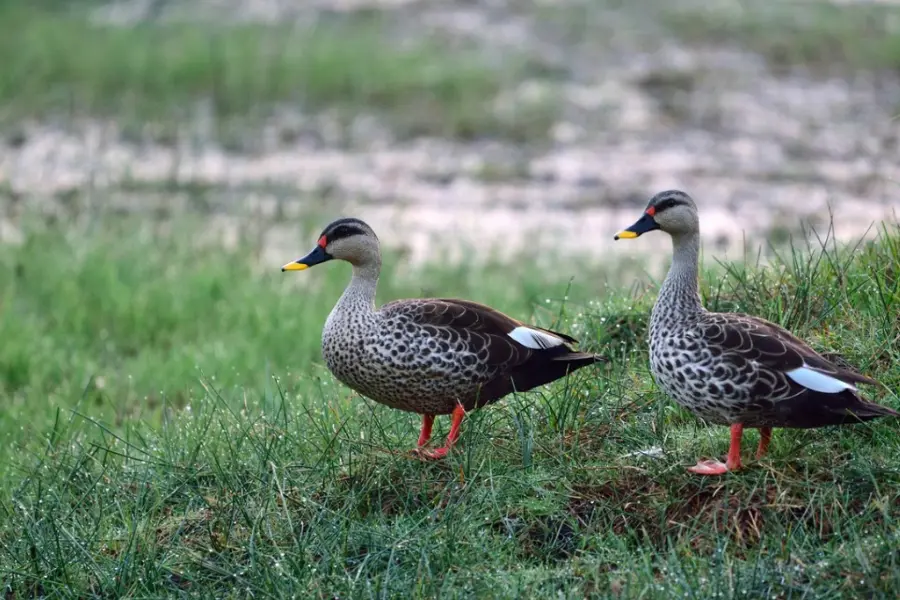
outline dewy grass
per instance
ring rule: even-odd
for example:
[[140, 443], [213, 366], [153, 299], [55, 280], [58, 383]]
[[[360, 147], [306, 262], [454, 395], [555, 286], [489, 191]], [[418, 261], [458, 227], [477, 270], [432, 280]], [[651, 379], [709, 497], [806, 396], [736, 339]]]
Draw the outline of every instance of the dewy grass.
[[217, 122], [250, 121], [267, 117], [275, 107], [294, 106], [306, 112], [330, 109], [349, 114], [372, 113], [383, 116], [402, 134], [424, 134], [456, 137], [515, 136], [537, 132], [532, 110], [518, 119], [496, 115], [491, 103], [504, 86], [518, 81], [527, 65], [514, 59], [505, 62], [503, 73], [473, 51], [446, 48], [436, 41], [412, 38], [408, 44], [397, 44], [384, 22], [376, 16], [348, 17], [311, 26], [189, 23], [139, 23], [129, 27], [92, 24], [76, 11], [43, 10], [26, 4], [4, 3], [0, 5], [0, 95], [1, 117], [8, 122], [27, 117], [63, 115], [113, 117], [127, 121], [185, 121], [210, 114]]
[[[479, 266], [464, 277], [437, 264], [402, 276], [388, 256], [378, 302], [418, 294], [423, 287], [490, 303], [515, 316], [577, 334], [586, 348], [613, 355], [615, 362], [477, 412], [466, 420], [459, 450], [441, 464], [417, 462], [405, 451], [416, 437], [417, 417], [363, 400], [331, 377], [321, 365], [318, 347], [323, 321], [350, 273], [339, 265], [293, 277], [259, 272], [241, 252], [197, 247], [188, 234], [162, 238], [107, 222], [87, 232], [30, 228], [24, 245], [0, 252], [0, 441], [0, 579], [8, 596], [83, 597], [384, 597], [895, 598], [900, 590], [900, 424], [885, 420], [852, 427], [807, 431], [777, 430], [769, 457], [716, 481], [690, 476], [683, 469], [699, 455], [719, 456], [727, 446], [725, 429], [705, 426], [660, 395], [648, 374], [643, 328], [654, 294], [600, 293], [597, 274], [569, 262], [550, 275], [527, 268]], [[875, 401], [900, 408], [900, 231], [886, 227], [878, 240], [849, 249], [826, 245], [784, 253], [773, 265], [728, 264], [700, 286], [709, 306], [759, 314], [791, 326], [822, 351], [837, 352], [886, 386], [864, 392]]]

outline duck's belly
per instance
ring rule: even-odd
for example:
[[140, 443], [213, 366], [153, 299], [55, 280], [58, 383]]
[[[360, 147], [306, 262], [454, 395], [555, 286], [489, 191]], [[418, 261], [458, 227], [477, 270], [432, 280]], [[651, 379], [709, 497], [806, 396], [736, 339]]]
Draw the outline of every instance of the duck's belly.
[[474, 355], [468, 361], [461, 356], [434, 346], [425, 338], [405, 337], [401, 340], [375, 334], [371, 335], [360, 335], [357, 340], [350, 341], [327, 335], [323, 336], [323, 356], [328, 367], [338, 380], [368, 398], [393, 408], [424, 414], [450, 414], [460, 402], [468, 410], [475, 406], [480, 384], [490, 379], [492, 374], [478, 368]]
[[[676, 402], [706, 421], [722, 424], [741, 422], [746, 417], [749, 406], [749, 386], [736, 384], [734, 378], [736, 366], [698, 342], [679, 338], [661, 338], [651, 344], [651, 371], [659, 387]], [[744, 373], [743, 381], [747, 382], [750, 373]]]

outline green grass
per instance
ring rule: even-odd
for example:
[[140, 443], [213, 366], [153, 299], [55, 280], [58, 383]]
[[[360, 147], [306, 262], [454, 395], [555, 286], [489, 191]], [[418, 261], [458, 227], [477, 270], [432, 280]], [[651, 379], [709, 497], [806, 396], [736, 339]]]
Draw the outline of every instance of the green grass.
[[668, 25], [667, 31], [685, 40], [717, 44], [736, 44], [762, 54], [772, 66], [784, 68], [800, 65], [816, 68], [852, 68], [900, 71], [900, 8], [888, 5], [849, 3], [841, 6], [827, 2], [790, 0], [772, 3], [750, 1], [725, 3], [714, 6], [699, 4], [666, 7], [662, 14], [663, 22]]
[[479, 50], [454, 48], [423, 36], [397, 44], [395, 27], [375, 15], [328, 20], [309, 27], [252, 24], [162, 23], [147, 22], [124, 28], [90, 23], [80, 12], [43, 9], [24, 3], [0, 2], [0, 122], [11, 124], [27, 116], [40, 118], [82, 116], [115, 117], [142, 136], [155, 129], [164, 137], [176, 126], [210, 113], [220, 131], [239, 130], [249, 137], [248, 128], [270, 117], [277, 108], [292, 107], [310, 113], [329, 109], [347, 121], [361, 113], [380, 115], [400, 136], [435, 135], [462, 138], [499, 137], [523, 140], [543, 136], [555, 117], [549, 103], [522, 105], [522, 111], [500, 115], [491, 105], [498, 93], [524, 78], [533, 66], [513, 55], [495, 68]]
[[[76, 231], [29, 225], [24, 245], [0, 252], [0, 448], [0, 578], [8, 597], [462, 597], [793, 598], [848, 597], [895, 598], [900, 590], [900, 438], [895, 421], [816, 431], [777, 431], [769, 457], [721, 480], [700, 479], [683, 471], [699, 457], [724, 454], [728, 432], [704, 426], [660, 395], [649, 376], [643, 335], [653, 287], [637, 296], [602, 289], [600, 273], [570, 262], [548, 272], [521, 265], [432, 266], [409, 273], [396, 267], [398, 256], [388, 255], [378, 300], [426, 294], [454, 295], [485, 301], [522, 319], [572, 332], [588, 347], [614, 357], [611, 368], [583, 369], [569, 379], [475, 413], [465, 421], [459, 451], [441, 464], [421, 463], [404, 452], [416, 442], [418, 418], [362, 399], [332, 379], [321, 364], [318, 346], [323, 321], [350, 274], [346, 265], [330, 264], [296, 275], [254, 265], [250, 246], [228, 251], [192, 243], [191, 222], [171, 236], [153, 235], [149, 227], [106, 221]], [[701, 287], [710, 307], [754, 312], [791, 327], [823, 351], [835, 352], [882, 381], [887, 388], [866, 390], [871, 399], [900, 408], [900, 233], [895, 228], [853, 251], [831, 247], [789, 252], [768, 269], [739, 263], [713, 269]], [[665, 450], [661, 460], [628, 454], [655, 446]], [[447, 421], [441, 418], [436, 435], [446, 435]]]

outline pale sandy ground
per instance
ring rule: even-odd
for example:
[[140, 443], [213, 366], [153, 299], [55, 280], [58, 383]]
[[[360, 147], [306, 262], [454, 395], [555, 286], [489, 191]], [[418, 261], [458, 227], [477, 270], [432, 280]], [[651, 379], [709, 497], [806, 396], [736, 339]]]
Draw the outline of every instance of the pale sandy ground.
[[[806, 221], [822, 230], [832, 211], [837, 237], [851, 240], [900, 215], [900, 77], [859, 73], [830, 79], [798, 72], [774, 76], [758, 56], [732, 49], [690, 48], [666, 41], [646, 51], [626, 41], [609, 52], [593, 54], [582, 44], [570, 54], [575, 77], [554, 89], [565, 106], [548, 142], [523, 147], [501, 142], [464, 143], [438, 139], [397, 140], [379, 120], [363, 113], [340, 143], [331, 143], [329, 118], [289, 114], [272, 120], [269, 142], [254, 154], [230, 152], [189, 130], [176, 147], [123, 140], [115, 124], [88, 120], [59, 127], [42, 123], [23, 124], [18, 142], [0, 143], [0, 185], [25, 201], [5, 210], [0, 225], [2, 240], [16, 241], [16, 217], [26, 205], [53, 210], [67, 191], [88, 188], [111, 202], [141, 210], [181, 203], [177, 195], [153, 190], [153, 185], [168, 182], [211, 185], [223, 190], [215, 221], [226, 231], [240, 226], [249, 211], [268, 222], [263, 260], [281, 260], [307, 245], [298, 237], [325, 224], [303, 220], [314, 209], [325, 217], [353, 214], [372, 223], [386, 243], [406, 245], [414, 261], [433, 256], [434, 248], [492, 248], [507, 256], [549, 248], [602, 260], [659, 250], [659, 237], [612, 246], [613, 232], [634, 221], [651, 193], [674, 186], [692, 193], [701, 205], [707, 252], [717, 257], [740, 255], [746, 242], [763, 243], [773, 229], [795, 231]], [[408, 10], [417, 27], [509, 47], [525, 45], [553, 60], [560, 50], [533, 17], [502, 2], [431, 2], [424, 0], [380, 0], [382, 10]], [[350, 10], [373, 1], [292, 2], [208, 0], [165, 4], [158, 18], [198, 18], [224, 12], [239, 19], [312, 19], [316, 10]], [[123, 23], [143, 16], [152, 2], [120, 2], [98, 14], [98, 19]], [[513, 105], [546, 92], [547, 82], [533, 81], [497, 101]], [[276, 133], [285, 120], [299, 121], [316, 135], [285, 143]], [[508, 177], [485, 176], [495, 171], [509, 172]]]

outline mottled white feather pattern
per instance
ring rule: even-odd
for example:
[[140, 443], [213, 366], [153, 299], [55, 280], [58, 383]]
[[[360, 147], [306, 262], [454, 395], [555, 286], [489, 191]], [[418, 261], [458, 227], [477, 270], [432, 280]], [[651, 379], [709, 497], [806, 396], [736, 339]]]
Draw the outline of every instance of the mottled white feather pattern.
[[785, 372], [787, 376], [797, 383], [811, 390], [823, 393], [838, 393], [846, 390], [857, 391], [856, 387], [827, 374], [821, 372], [804, 365], [805, 366]]
[[530, 349], [539, 350], [546, 349], [562, 345], [564, 341], [563, 339], [543, 331], [533, 329], [526, 326], [519, 326], [510, 331], [507, 335], [520, 344]]

